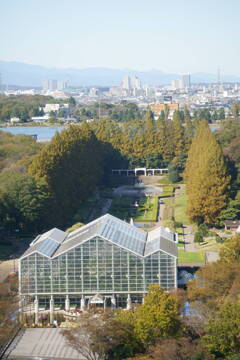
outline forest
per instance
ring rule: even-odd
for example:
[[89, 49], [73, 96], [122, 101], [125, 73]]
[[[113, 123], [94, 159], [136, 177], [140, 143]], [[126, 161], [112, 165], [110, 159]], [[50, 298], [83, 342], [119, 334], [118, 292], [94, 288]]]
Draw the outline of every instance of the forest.
[[[106, 119], [86, 124], [72, 125], [60, 133], [57, 133], [49, 143], [45, 144], [37, 142], [29, 136], [18, 135], [14, 136], [2, 131], [0, 133], [0, 209], [1, 231], [14, 231], [31, 234], [44, 231], [50, 227], [58, 226], [63, 229], [72, 225], [70, 221], [75, 213], [87, 199], [100, 187], [106, 187], [108, 177], [112, 169], [121, 167], [130, 168], [137, 166], [156, 167], [168, 167], [187, 183], [189, 198], [188, 210], [190, 219], [198, 224], [222, 226], [225, 219], [238, 219], [240, 211], [239, 178], [240, 159], [239, 154], [240, 120], [234, 117], [225, 120], [217, 132], [210, 131], [206, 120], [193, 120], [185, 107], [183, 119], [178, 111], [174, 113], [173, 120], [169, 121], [161, 115], [156, 122], [150, 110], [146, 112], [144, 118], [125, 122], [118, 122]], [[210, 194], [207, 204], [199, 200], [206, 198], [206, 193]], [[194, 188], [189, 184], [195, 183]]]

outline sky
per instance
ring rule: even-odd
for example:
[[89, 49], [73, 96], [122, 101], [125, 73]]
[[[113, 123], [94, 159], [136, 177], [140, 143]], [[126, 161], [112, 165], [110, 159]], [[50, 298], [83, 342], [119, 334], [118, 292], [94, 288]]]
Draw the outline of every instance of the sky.
[[240, 23], [239, 19], [240, 9], [240, 0], [106, 0], [0, 0], [0, 60], [9, 61], [17, 61], [49, 67], [76, 68], [104, 67], [109, 68], [143, 70], [157, 69], [166, 72], [182, 73], [189, 72], [203, 72], [216, 73], [219, 67], [224, 74], [240, 75]]

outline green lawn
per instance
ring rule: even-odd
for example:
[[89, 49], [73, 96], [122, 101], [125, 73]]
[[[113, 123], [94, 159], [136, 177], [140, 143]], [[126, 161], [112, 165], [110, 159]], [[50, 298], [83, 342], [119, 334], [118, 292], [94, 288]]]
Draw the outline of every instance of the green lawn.
[[178, 248], [178, 262], [181, 263], [204, 263], [205, 261], [205, 253], [201, 251], [197, 252], [186, 252], [180, 248]]
[[179, 196], [175, 198], [174, 205], [174, 213], [175, 221], [179, 222], [185, 224], [183, 225], [189, 224], [189, 220], [186, 213], [187, 203], [187, 195], [184, 193]]
[[149, 222], [153, 222], [157, 221], [158, 207], [158, 196], [153, 196], [155, 197], [146, 197], [141, 199], [135, 215], [133, 218], [134, 221], [139, 222], [145, 222], [145, 221]]

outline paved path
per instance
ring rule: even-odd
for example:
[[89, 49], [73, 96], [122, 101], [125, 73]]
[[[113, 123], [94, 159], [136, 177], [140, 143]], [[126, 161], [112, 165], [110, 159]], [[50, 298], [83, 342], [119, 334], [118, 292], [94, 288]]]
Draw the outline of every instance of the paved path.
[[10, 354], [9, 358], [14, 359], [28, 357], [37, 357], [55, 359], [84, 359], [77, 352], [65, 343], [65, 339], [61, 333], [62, 329], [58, 328], [42, 328], [44, 329], [36, 328], [37, 329], [26, 329], [23, 335], [19, 340], [14, 350]]
[[191, 226], [189, 225], [185, 225], [183, 230], [184, 230], [183, 238], [185, 243], [185, 251], [188, 252], [192, 252], [201, 251], [195, 247], [194, 238], [194, 233]]

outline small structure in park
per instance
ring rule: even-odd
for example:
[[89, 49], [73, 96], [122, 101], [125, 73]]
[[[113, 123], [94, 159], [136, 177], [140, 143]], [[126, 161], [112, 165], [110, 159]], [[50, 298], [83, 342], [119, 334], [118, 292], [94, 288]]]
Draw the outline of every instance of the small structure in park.
[[149, 169], [142, 167], [144, 168], [135, 168], [131, 170], [127, 169], [112, 169], [112, 174], [124, 175], [128, 176], [132, 176], [145, 175], [145, 176], [150, 175], [160, 175], [167, 174], [168, 172], [168, 168], [161, 168]]
[[113, 216], [107, 214], [68, 234], [55, 228], [35, 238], [20, 259], [19, 263], [20, 285], [20, 296], [21, 310], [27, 309], [28, 305], [34, 303], [34, 311], [37, 318], [40, 308], [49, 311], [53, 320], [53, 313], [56, 308], [68, 311], [74, 308], [83, 310], [93, 304], [100, 306], [124, 307], [130, 308], [132, 302], [141, 304], [150, 284], [158, 284], [168, 291], [177, 287], [177, 247], [175, 241], [175, 234], [162, 227], [146, 232]]

